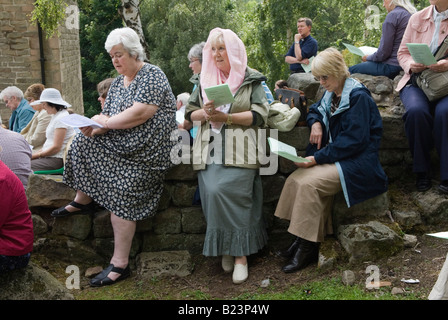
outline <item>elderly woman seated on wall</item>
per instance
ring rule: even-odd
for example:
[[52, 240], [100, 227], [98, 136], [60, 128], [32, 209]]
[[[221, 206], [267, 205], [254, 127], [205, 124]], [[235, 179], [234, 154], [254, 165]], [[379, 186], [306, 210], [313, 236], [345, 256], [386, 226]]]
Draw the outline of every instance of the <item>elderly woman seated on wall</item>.
[[348, 69], [340, 52], [333, 48], [329, 48], [318, 54], [312, 63], [312, 73], [326, 90], [321, 100], [310, 107], [307, 123], [311, 130], [310, 141], [307, 151], [307, 162], [295, 163], [299, 168], [288, 177], [281, 194], [275, 214], [278, 218], [290, 220], [288, 231], [296, 237], [293, 242], [286, 250], [278, 251], [279, 255], [289, 260], [282, 270], [287, 273], [299, 270], [317, 261], [319, 246], [326, 234], [332, 234], [331, 211], [334, 195], [342, 191], [349, 207], [387, 191], [387, 178], [381, 166], [378, 155], [378, 151], [382, 134], [382, 120], [377, 107], [368, 90], [359, 82], [349, 77]]

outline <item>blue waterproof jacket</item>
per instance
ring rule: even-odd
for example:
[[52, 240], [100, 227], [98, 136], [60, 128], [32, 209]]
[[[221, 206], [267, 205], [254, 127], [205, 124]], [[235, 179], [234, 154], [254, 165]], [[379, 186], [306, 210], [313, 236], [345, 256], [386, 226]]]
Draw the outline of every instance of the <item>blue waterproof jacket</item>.
[[333, 93], [327, 91], [320, 101], [311, 106], [307, 118], [307, 123], [310, 128], [317, 120], [322, 124], [323, 134], [321, 149], [317, 151], [317, 145], [308, 145], [307, 155], [314, 155], [317, 164], [335, 163], [338, 169], [345, 198], [348, 207], [381, 194], [387, 191], [387, 177], [380, 163], [378, 154], [382, 133], [382, 120], [376, 104], [367, 88], [355, 80], [347, 78], [339, 107], [335, 113], [331, 115], [330, 108]]
[[27, 125], [31, 120], [33, 117], [35, 112], [36, 112], [28, 103], [23, 97], [17, 108], [13, 111], [11, 116], [9, 120], [9, 129], [15, 132], [16, 132], [20, 133]]

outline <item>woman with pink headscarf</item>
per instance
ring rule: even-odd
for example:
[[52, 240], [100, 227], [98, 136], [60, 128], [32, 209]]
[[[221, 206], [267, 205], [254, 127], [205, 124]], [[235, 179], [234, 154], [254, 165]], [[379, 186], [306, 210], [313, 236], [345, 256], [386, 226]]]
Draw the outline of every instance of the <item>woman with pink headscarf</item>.
[[[216, 28], [211, 31], [204, 47], [202, 69], [198, 88], [193, 92], [187, 106], [186, 119], [201, 124], [193, 146], [193, 169], [199, 170], [198, 179], [202, 207], [207, 223], [207, 228], [203, 250], [204, 256], [222, 256], [222, 266], [225, 272], [233, 272], [233, 282], [237, 284], [245, 281], [248, 276], [247, 256], [257, 252], [267, 243], [267, 234], [262, 213], [262, 187], [259, 173], [258, 148], [258, 130], [267, 120], [269, 106], [261, 83], [267, 79], [262, 74], [248, 67], [245, 45], [232, 30]], [[221, 84], [228, 84], [235, 101], [226, 105], [216, 105], [207, 98], [204, 89]]]

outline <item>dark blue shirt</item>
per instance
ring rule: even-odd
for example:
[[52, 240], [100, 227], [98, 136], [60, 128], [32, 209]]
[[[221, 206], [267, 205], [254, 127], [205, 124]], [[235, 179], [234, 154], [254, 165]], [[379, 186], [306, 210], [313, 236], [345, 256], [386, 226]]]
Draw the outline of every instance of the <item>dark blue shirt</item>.
[[[310, 35], [302, 39], [301, 38], [299, 45], [302, 51], [302, 59], [308, 59], [316, 55], [318, 50], [318, 45], [317, 40], [316, 40]], [[293, 72], [305, 72], [300, 63], [295, 63], [297, 64], [290, 64], [290, 71]], [[294, 48], [295, 44], [294, 42], [285, 56], [290, 56], [295, 57], [295, 55]]]

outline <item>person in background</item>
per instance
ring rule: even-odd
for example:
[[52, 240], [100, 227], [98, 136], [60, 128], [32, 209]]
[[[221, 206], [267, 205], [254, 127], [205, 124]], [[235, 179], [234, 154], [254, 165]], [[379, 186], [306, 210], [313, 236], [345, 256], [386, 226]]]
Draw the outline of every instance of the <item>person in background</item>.
[[271, 91], [270, 90], [265, 81], [263, 81], [262, 84], [263, 88], [265, 92], [268, 103], [271, 104], [274, 100], [274, 98]]
[[355, 79], [349, 77], [349, 72], [342, 55], [336, 48], [328, 48], [318, 54], [312, 62], [312, 72], [326, 91], [321, 100], [311, 106], [307, 118], [307, 124], [311, 130], [306, 160], [309, 162], [295, 163], [299, 168], [288, 176], [281, 193], [275, 213], [278, 218], [290, 221], [288, 232], [296, 237], [291, 245], [277, 254], [289, 260], [281, 269], [286, 273], [298, 271], [317, 261], [320, 243], [324, 240], [325, 234], [333, 234], [331, 212], [334, 195], [342, 191], [348, 207], [379, 195], [387, 191], [387, 177], [380, 164], [378, 152], [382, 135], [382, 119], [369, 90]]
[[[51, 114], [50, 116], [44, 108], [42, 104], [35, 104], [31, 107], [36, 111], [33, 117], [26, 127], [21, 131], [21, 135], [24, 136], [25, 140], [32, 146], [34, 152], [40, 151], [42, 147], [46, 140], [46, 129], [51, 119]], [[39, 100], [41, 93], [45, 89], [44, 85], [38, 83], [32, 85], [28, 87], [24, 94], [24, 97], [30, 104], [35, 101]]]
[[115, 78], [108, 78], [106, 79], [101, 81], [97, 86], [97, 91], [99, 95], [98, 100], [100, 102], [101, 106], [101, 110], [103, 110], [105, 101], [107, 96], [108, 91], [114, 79]]
[[415, 63], [405, 43], [424, 43], [428, 45], [433, 55], [448, 33], [448, 0], [428, 0], [431, 5], [413, 15], [410, 19], [398, 52], [398, 60], [405, 73], [396, 88], [404, 105], [405, 111], [403, 117], [405, 129], [413, 159], [413, 171], [416, 175], [416, 187], [418, 191], [423, 192], [428, 190], [432, 187], [431, 158], [431, 150], [435, 146], [440, 159], [440, 182], [438, 190], [444, 194], [448, 194], [448, 95], [436, 101], [430, 102], [422, 90], [411, 82], [411, 74], [417, 74], [428, 68], [436, 72], [448, 72], [448, 59], [443, 59], [432, 65], [428, 66], [421, 64]]
[[[184, 117], [185, 114], [186, 106], [190, 97], [190, 93], [185, 92], [178, 95], [176, 101], [177, 112], [181, 113]], [[192, 123], [185, 119], [184, 120], [183, 122], [178, 124], [178, 128], [181, 129], [190, 130], [192, 127]]]
[[39, 100], [32, 102], [32, 105], [42, 104], [47, 113], [51, 116], [51, 120], [46, 129], [46, 140], [41, 150], [33, 153], [31, 164], [32, 171], [51, 170], [56, 170], [62, 168], [64, 165], [64, 152], [69, 141], [74, 134], [75, 133], [73, 128], [61, 122], [60, 119], [69, 115], [67, 108], [71, 108], [71, 105], [62, 99], [60, 92], [56, 89], [52, 88], [48, 88], [43, 91]]
[[[203, 49], [205, 45], [205, 42], [201, 42], [196, 44], [191, 47], [187, 56], [190, 62], [189, 66], [192, 70], [193, 74], [189, 81], [194, 84], [192, 92], [194, 92], [199, 84], [199, 79], [202, 68], [202, 61]], [[194, 127], [192, 123], [186, 119], [183, 126], [188, 129], [191, 125], [190, 134], [193, 139], [195, 138], [198, 130], [198, 126]]]
[[285, 56], [285, 62], [290, 65], [290, 73], [303, 73], [305, 72], [301, 65], [302, 64], [309, 65], [309, 59], [317, 54], [318, 48], [318, 43], [316, 39], [311, 36], [312, 20], [308, 18], [300, 18], [297, 22], [297, 27], [298, 33], [294, 37], [294, 42]]
[[187, 56], [187, 57], [190, 62], [189, 66], [193, 73], [193, 75], [191, 79], [190, 80], [194, 85], [192, 92], [195, 90], [198, 84], [198, 76], [201, 72], [202, 66], [202, 52], [205, 45], [205, 42], [201, 42], [196, 44], [191, 47]]
[[11, 86], [4, 89], [0, 94], [0, 99], [2, 99], [6, 105], [12, 112], [11, 116], [9, 120], [9, 130], [20, 133], [32, 119], [34, 115], [35, 111], [28, 103], [24, 98], [24, 94], [17, 86]]
[[[225, 139], [227, 132], [246, 132], [250, 129], [255, 131], [267, 121], [269, 107], [261, 82], [266, 80], [265, 76], [247, 66], [247, 57], [244, 44], [234, 32], [228, 29], [214, 28], [210, 33], [203, 50], [203, 62], [199, 85], [190, 98], [186, 115], [187, 120], [201, 122], [193, 147], [193, 153], [206, 154], [209, 158], [193, 160], [193, 169], [199, 170], [198, 177], [201, 204], [207, 223], [207, 227], [203, 250], [204, 256], [222, 256], [221, 264], [225, 272], [233, 272], [232, 279], [235, 284], [240, 284], [248, 278], [248, 265], [247, 256], [257, 252], [267, 243], [267, 234], [262, 212], [262, 189], [259, 169], [258, 152], [252, 153], [257, 147], [257, 142], [252, 138], [245, 144], [241, 154], [231, 147], [230, 138]], [[214, 101], [209, 101], [204, 90], [209, 87], [227, 83], [236, 100], [232, 104], [221, 106], [214, 105]], [[220, 153], [216, 160], [210, 158]], [[257, 160], [250, 164], [248, 158]], [[226, 157], [226, 165], [221, 162]]]
[[[24, 188], [18, 177], [0, 160], [0, 242], [0, 275], [15, 269], [23, 268], [28, 265], [33, 247], [34, 234], [33, 229], [33, 224]], [[4, 151], [0, 145], [0, 158]]]
[[[22, 182], [24, 188], [27, 189], [29, 176], [32, 172], [31, 167], [31, 163], [32, 151], [29, 144], [22, 135], [16, 132], [0, 127], [0, 146], [3, 150], [0, 154], [0, 160], [10, 168]], [[0, 199], [2, 196], [0, 193]]]
[[383, 5], [388, 13], [382, 26], [382, 34], [379, 47], [377, 51], [370, 55], [366, 55], [362, 57], [362, 63], [349, 67], [350, 74], [359, 73], [377, 76], [386, 76], [392, 79], [399, 74], [402, 70], [397, 58], [397, 52], [400, 45], [405, 30], [411, 15], [418, 11], [409, 0], [383, 0]]
[[76, 190], [75, 200], [66, 205], [53, 211], [51, 215], [58, 218], [74, 214], [92, 214], [95, 209], [95, 202], [109, 211], [114, 235], [114, 250], [108, 267], [89, 282], [92, 287], [100, 287], [113, 284], [128, 278], [131, 273], [129, 262], [129, 256], [137, 222], [155, 216], [164, 187], [164, 178], [168, 169], [172, 167], [171, 154], [177, 141], [171, 141], [171, 135], [177, 128], [175, 120], [175, 99], [166, 76], [159, 67], [144, 62], [144, 49], [136, 32], [130, 28], [118, 28], [110, 32], [105, 43], [105, 48], [115, 69], [120, 75], [114, 80], [109, 89], [102, 113], [93, 117], [93, 120], [101, 124], [103, 128], [84, 127], [74, 138], [68, 153], [63, 178], [64, 183]]

